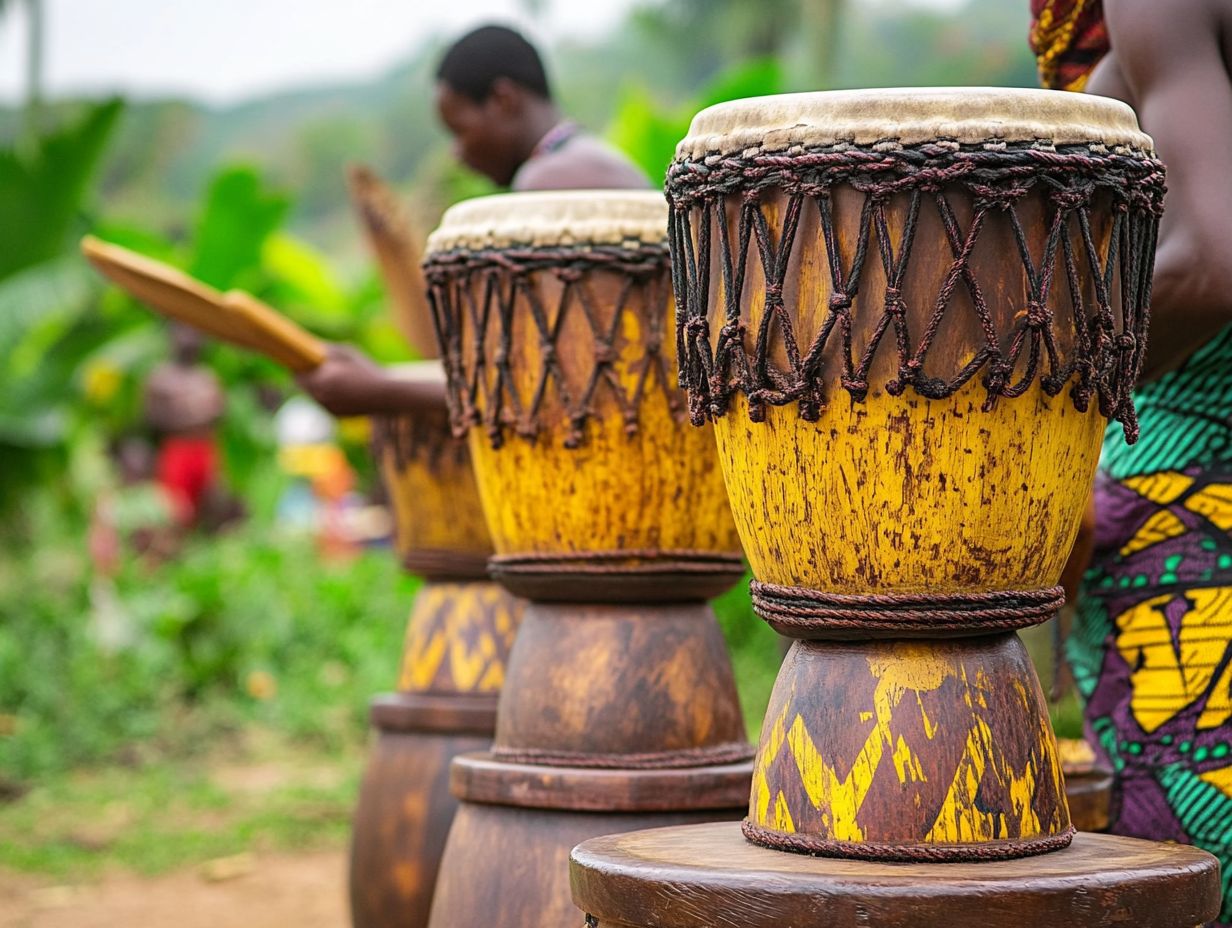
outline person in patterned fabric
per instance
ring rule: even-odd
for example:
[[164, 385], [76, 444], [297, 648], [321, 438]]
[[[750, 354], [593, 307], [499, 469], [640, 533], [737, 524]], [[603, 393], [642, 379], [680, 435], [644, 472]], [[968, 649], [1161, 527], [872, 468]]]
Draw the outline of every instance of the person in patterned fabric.
[[1168, 169], [1169, 192], [1157, 250], [1150, 336], [1142, 382], [1135, 396], [1141, 427], [1141, 440], [1127, 447], [1113, 428], [1105, 444], [1095, 496], [1096, 531], [1091, 568], [1086, 572], [1068, 653], [1085, 706], [1088, 736], [1118, 775], [1111, 830], [1121, 834], [1196, 844], [1221, 858], [1225, 901], [1218, 925], [1232, 925], [1232, 429], [1232, 185], [1227, 181], [1232, 136], [1232, 0], [1033, 0], [1032, 42], [1045, 85], [1118, 98], [1134, 107]]

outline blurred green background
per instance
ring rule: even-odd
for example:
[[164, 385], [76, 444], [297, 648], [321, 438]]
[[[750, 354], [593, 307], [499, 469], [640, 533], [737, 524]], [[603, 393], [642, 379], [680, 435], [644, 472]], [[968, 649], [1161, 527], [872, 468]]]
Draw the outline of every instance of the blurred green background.
[[[342, 172], [350, 161], [369, 163], [402, 193], [424, 232], [450, 202], [488, 189], [454, 164], [431, 112], [431, 71], [447, 36], [433, 39], [377, 81], [260, 97], [220, 108], [182, 99], [44, 99], [38, 71], [40, 30], [29, 30], [30, 73], [24, 103], [0, 111], [0, 865], [64, 875], [97, 869], [110, 859], [146, 871], [253, 846], [299, 846], [343, 837], [362, 759], [367, 700], [393, 684], [405, 618], [417, 581], [400, 573], [387, 550], [304, 570], [317, 557], [311, 540], [279, 528], [274, 511], [287, 479], [276, 468], [270, 401], [294, 391], [288, 376], [271, 363], [219, 346], [206, 355], [227, 390], [222, 432], [226, 478], [249, 514], [243, 523], [217, 536], [192, 539], [178, 558], [158, 565], [129, 552], [112, 578], [94, 577], [85, 539], [96, 500], [118, 480], [110, 449], [141, 431], [140, 384], [168, 349], [162, 322], [96, 278], [76, 252], [87, 231], [172, 262], [220, 288], [245, 287], [326, 338], [353, 341], [386, 362], [410, 357], [386, 310], [382, 286], [356, 232]], [[793, 90], [911, 84], [1033, 85], [1036, 73], [1025, 47], [1026, 4], [972, 0], [948, 12], [907, 3], [828, 0], [647, 0], [601, 39], [566, 39], [544, 49], [564, 110], [621, 147], [658, 179], [696, 109], [721, 100]], [[229, 805], [208, 774], [221, 760], [304, 757], [341, 771], [321, 784], [290, 783], [260, 805], [212, 818], [187, 814]], [[781, 657], [777, 640], [752, 614], [740, 589], [718, 604], [754, 733]], [[80, 823], [119, 802], [118, 826], [82, 836]], [[122, 645], [103, 645], [97, 625], [118, 616], [127, 631]], [[174, 827], [157, 824], [170, 805], [187, 811]], [[362, 443], [347, 449], [368, 482]], [[39, 0], [9, 0], [0, 9], [4, 17]], [[551, 19], [552, 4], [527, 2], [529, 13]]]

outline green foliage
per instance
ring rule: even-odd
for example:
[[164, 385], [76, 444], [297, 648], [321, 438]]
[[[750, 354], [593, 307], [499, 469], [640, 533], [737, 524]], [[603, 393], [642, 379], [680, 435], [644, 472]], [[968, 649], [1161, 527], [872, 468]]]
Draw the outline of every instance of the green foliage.
[[123, 106], [117, 101], [86, 108], [80, 115], [34, 141], [32, 147], [0, 149], [0, 297], [0, 435], [0, 509], [2, 513], [25, 480], [35, 479], [48, 471], [53, 463], [42, 451], [62, 440], [67, 431], [68, 399], [75, 369], [91, 346], [82, 335], [85, 313], [96, 287], [80, 260], [64, 255], [74, 233], [81, 229], [83, 202], [105, 146]]
[[675, 64], [673, 83], [691, 88], [702, 86], [730, 66], [731, 62], [778, 56], [800, 28], [801, 5], [812, 0], [762, 0], [754, 4], [742, 0], [671, 0], [635, 7], [628, 25], [642, 43], [644, 57], [651, 59], [662, 57]]
[[969, 1], [957, 11], [947, 12], [910, 6], [899, 0], [876, 7], [850, 3], [839, 49], [835, 87], [849, 87], [978, 85], [991, 86], [1039, 86], [1034, 62], [1026, 42], [1027, 18], [1024, 4]]
[[[117, 865], [142, 874], [154, 874], [245, 851], [291, 850], [340, 845], [349, 833], [354, 800], [359, 786], [360, 752], [329, 753], [292, 748], [273, 739], [236, 738], [233, 732], [211, 732], [194, 756], [155, 763], [131, 763], [41, 780], [18, 802], [0, 805], [0, 866], [48, 875], [63, 880], [94, 878]], [[257, 769], [256, 783], [235, 782], [227, 775], [238, 763]]]
[[727, 101], [782, 92], [784, 83], [783, 71], [779, 62], [772, 58], [761, 58], [742, 63], [720, 74], [700, 92], [696, 99], [680, 106], [666, 107], [659, 104], [649, 90], [637, 84], [630, 84], [623, 94], [607, 133], [609, 140], [630, 156], [654, 181], [663, 178], [674, 155], [676, 145], [686, 134], [693, 115], [702, 108]]
[[655, 182], [663, 180], [677, 143], [682, 136], [681, 125], [687, 128], [687, 115], [682, 119], [684, 107], [668, 112], [659, 107], [650, 91], [634, 84], [623, 92], [613, 120], [607, 131], [607, 137], [613, 144], [624, 152]]
[[749, 574], [734, 588], [712, 603], [731, 655], [743, 714], [749, 739], [754, 743], [758, 741], [763, 718], [785, 650], [785, 641], [753, 612], [749, 589]]
[[19, 270], [57, 257], [68, 246], [71, 233], [80, 226], [82, 205], [106, 143], [122, 110], [119, 100], [86, 109], [82, 117], [42, 136], [31, 151], [16, 148], [0, 149], [0, 201], [3, 205], [3, 220], [0, 224], [0, 280]]
[[262, 249], [267, 239], [280, 225], [290, 205], [287, 196], [264, 189], [256, 169], [245, 166], [235, 166], [221, 170], [211, 181], [193, 239], [194, 253], [188, 272], [220, 290], [245, 285], [248, 276], [260, 266]]
[[79, 325], [98, 287], [83, 261], [72, 255], [52, 258], [24, 268], [0, 280], [0, 356], [6, 360], [0, 368], [0, 446], [38, 447], [51, 445], [63, 438], [65, 414], [64, 404], [80, 354], [46, 356], [47, 347], [56, 341], [55, 332], [67, 333]]
[[55, 501], [40, 493], [29, 530], [40, 542], [32, 547], [7, 537], [0, 565], [0, 716], [7, 717], [8, 735], [0, 733], [0, 780], [28, 781], [78, 766], [137, 756], [180, 756], [239, 721], [256, 721], [329, 748], [353, 741], [363, 730], [367, 699], [394, 681], [404, 623], [417, 583], [402, 574], [388, 552], [373, 552], [346, 563], [321, 563], [309, 538], [278, 536], [252, 522], [240, 531], [192, 542], [178, 560], [155, 567], [130, 558], [114, 581], [92, 574], [83, 549], [84, 525], [63, 518]]
[[[66, 465], [70, 441], [101, 437], [105, 442], [143, 430], [140, 387], [151, 368], [168, 353], [162, 320], [115, 289], [107, 291], [70, 242], [60, 244], [63, 253], [0, 279], [0, 433], [0, 462], [7, 478], [0, 483], [0, 512], [7, 511], [31, 483]], [[329, 338], [357, 343], [382, 361], [406, 360], [408, 352], [385, 310], [383, 291], [372, 268], [354, 285], [340, 279], [329, 262], [316, 249], [280, 230], [291, 204], [286, 194], [270, 189], [251, 166], [222, 167], [208, 186], [191, 241], [177, 242], [148, 230], [122, 225], [99, 224], [94, 230], [102, 237], [187, 269], [220, 289], [242, 286], [271, 301], [303, 324]], [[265, 398], [269, 387], [286, 394], [293, 387], [286, 372], [268, 360], [226, 347], [214, 346], [208, 359], [227, 391], [226, 413], [221, 426], [223, 457], [232, 488], [247, 498], [272, 467], [273, 441]], [[84, 496], [74, 502], [84, 508], [90, 501]]]

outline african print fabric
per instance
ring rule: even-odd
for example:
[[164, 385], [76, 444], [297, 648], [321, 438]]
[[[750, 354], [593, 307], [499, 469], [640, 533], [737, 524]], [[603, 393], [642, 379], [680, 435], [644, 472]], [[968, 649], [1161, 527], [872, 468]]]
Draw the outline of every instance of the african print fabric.
[[1028, 39], [1036, 60], [1042, 86], [1052, 89], [1078, 91], [1083, 89], [1092, 70], [1109, 50], [1109, 38], [1103, 12], [1103, 0], [1031, 0], [1031, 26]]
[[1111, 831], [1118, 834], [1191, 843], [1220, 857], [1225, 895], [1219, 925], [1232, 923], [1232, 611], [1232, 330], [1227, 329], [1191, 357], [1182, 368], [1141, 389], [1135, 396], [1142, 434], [1135, 446], [1126, 446], [1117, 427], [1107, 435], [1096, 492], [1098, 526], [1093, 566], [1087, 574], [1068, 651], [1085, 708], [1089, 738], [1117, 774], [1118, 792], [1113, 802]]

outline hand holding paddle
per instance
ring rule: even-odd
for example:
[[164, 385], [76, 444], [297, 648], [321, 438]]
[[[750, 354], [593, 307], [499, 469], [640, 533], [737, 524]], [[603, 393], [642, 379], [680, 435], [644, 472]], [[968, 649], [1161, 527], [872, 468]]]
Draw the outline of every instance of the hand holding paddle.
[[223, 341], [263, 354], [296, 373], [304, 373], [318, 367], [326, 358], [326, 344], [249, 293], [236, 290], [223, 294], [204, 283], [168, 265], [119, 246], [86, 235], [82, 242], [82, 252], [100, 272], [133, 296], [163, 316], [185, 323]]
[[216, 338], [262, 354], [293, 371], [300, 386], [334, 415], [396, 414], [439, 409], [444, 405], [443, 387], [433, 382], [411, 382], [392, 377], [373, 361], [352, 347], [324, 342], [250, 294], [235, 289], [225, 294], [170, 266], [124, 248], [88, 236], [82, 242], [82, 251], [100, 272], [161, 315], [189, 325]]

